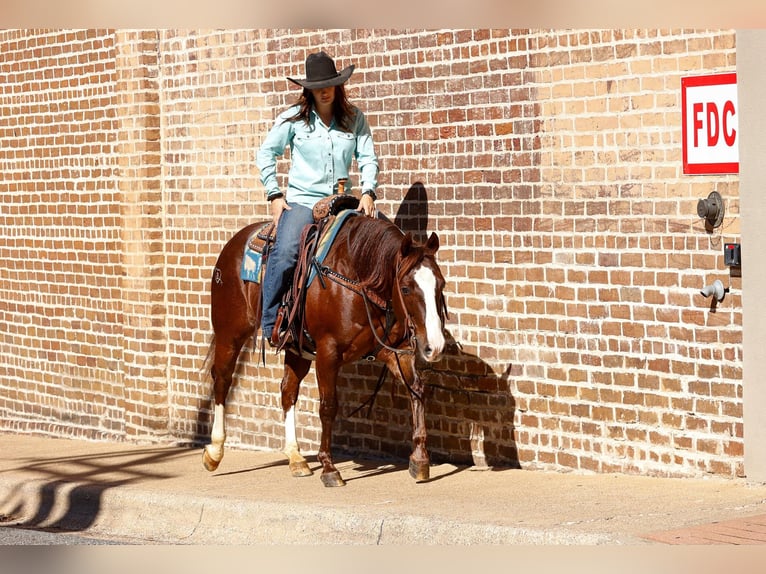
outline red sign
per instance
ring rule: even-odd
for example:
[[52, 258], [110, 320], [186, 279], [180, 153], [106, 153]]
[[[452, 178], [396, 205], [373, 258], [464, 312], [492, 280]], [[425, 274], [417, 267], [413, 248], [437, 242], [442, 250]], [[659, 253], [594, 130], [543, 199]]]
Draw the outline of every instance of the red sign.
[[682, 95], [683, 167], [683, 174], [731, 174], [739, 172], [737, 97], [736, 73], [681, 78]]

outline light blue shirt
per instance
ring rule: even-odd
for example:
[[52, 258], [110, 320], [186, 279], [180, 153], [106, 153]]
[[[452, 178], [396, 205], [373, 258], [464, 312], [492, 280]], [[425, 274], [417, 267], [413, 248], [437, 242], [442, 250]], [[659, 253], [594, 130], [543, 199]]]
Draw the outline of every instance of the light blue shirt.
[[[361, 176], [361, 187], [363, 191], [370, 190], [374, 191], [377, 187], [378, 161], [375, 153], [369, 124], [361, 111], [353, 107], [355, 113], [349, 133], [342, 131], [333, 120], [328, 128], [313, 109], [311, 113], [309, 126], [302, 120], [284, 121], [299, 112], [298, 106], [294, 106], [279, 115], [256, 155], [256, 163], [268, 197], [279, 192], [276, 171], [277, 157], [282, 156], [286, 147], [290, 146], [291, 162], [288, 177], [287, 201], [311, 208], [320, 199], [337, 192], [337, 179], [349, 178], [349, 170], [352, 160], [356, 159]], [[346, 185], [346, 190], [351, 191], [350, 179]]]

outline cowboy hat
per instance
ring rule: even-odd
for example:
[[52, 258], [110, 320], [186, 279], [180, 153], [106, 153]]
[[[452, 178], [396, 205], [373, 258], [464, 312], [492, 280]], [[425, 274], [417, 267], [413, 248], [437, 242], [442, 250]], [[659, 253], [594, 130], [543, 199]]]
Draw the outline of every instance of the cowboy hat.
[[337, 72], [334, 61], [323, 51], [308, 55], [305, 62], [306, 75], [306, 79], [296, 79], [288, 77], [288, 80], [307, 89], [316, 89], [344, 84], [352, 74], [355, 66], [353, 64], [344, 69], [340, 72]]

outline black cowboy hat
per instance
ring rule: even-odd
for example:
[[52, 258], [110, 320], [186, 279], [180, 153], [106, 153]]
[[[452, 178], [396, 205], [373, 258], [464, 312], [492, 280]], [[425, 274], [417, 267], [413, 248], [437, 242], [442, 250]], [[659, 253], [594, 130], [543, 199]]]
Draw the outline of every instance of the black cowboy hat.
[[305, 63], [306, 75], [306, 79], [296, 79], [288, 77], [288, 80], [307, 89], [316, 89], [344, 84], [352, 74], [355, 66], [353, 64], [344, 69], [340, 72], [337, 72], [334, 61], [323, 51], [308, 55]]

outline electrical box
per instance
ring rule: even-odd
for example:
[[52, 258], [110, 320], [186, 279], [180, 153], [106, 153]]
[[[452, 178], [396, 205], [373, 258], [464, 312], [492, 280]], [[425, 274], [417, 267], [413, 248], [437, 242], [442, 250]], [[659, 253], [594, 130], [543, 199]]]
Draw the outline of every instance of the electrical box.
[[739, 243], [724, 243], [724, 262], [726, 266], [731, 267], [741, 267], [741, 247]]

